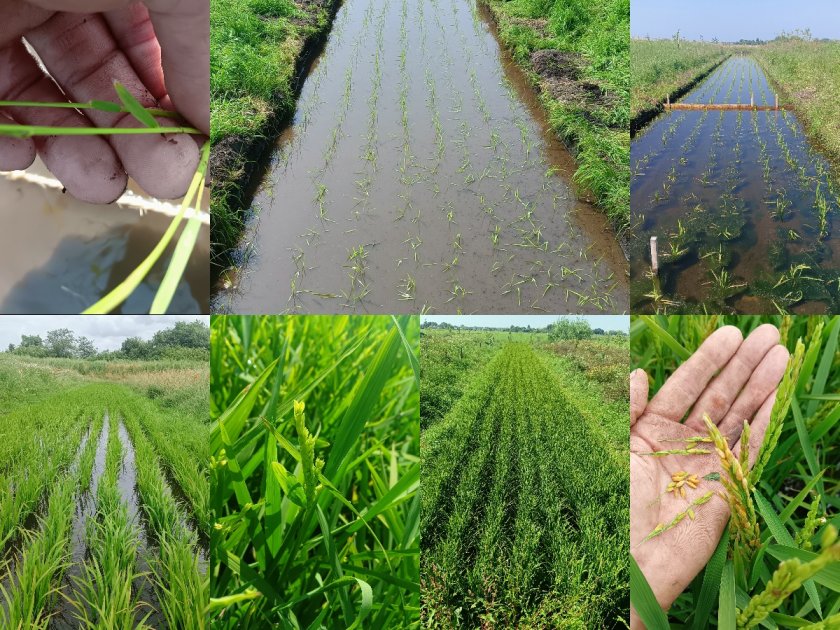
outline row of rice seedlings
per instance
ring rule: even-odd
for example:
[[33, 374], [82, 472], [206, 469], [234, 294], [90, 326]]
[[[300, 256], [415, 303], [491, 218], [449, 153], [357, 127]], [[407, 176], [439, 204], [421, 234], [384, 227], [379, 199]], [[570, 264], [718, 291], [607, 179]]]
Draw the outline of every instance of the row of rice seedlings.
[[123, 420], [134, 444], [137, 473], [137, 487], [147, 519], [152, 528], [159, 552], [157, 560], [152, 563], [155, 587], [161, 612], [170, 628], [193, 628], [203, 630], [206, 622], [206, 603], [209, 598], [209, 580], [200, 570], [196, 536], [185, 523], [185, 517], [165, 482], [155, 451], [141, 429], [139, 420], [131, 415], [126, 415]]
[[175, 481], [189, 503], [190, 511], [200, 532], [205, 534], [210, 526], [209, 503], [209, 485], [207, 465], [208, 456], [207, 437], [209, 429], [194, 419], [177, 418], [161, 414], [154, 409], [152, 403], [148, 403], [144, 400], [139, 401], [133, 406], [127, 406], [126, 399], [123, 403], [127, 413], [136, 414], [143, 429], [143, 436], [150, 442], [160, 459], [160, 464], [164, 471]]
[[423, 471], [423, 491], [421, 495], [421, 526], [424, 550], [433, 547], [444, 534], [452, 500], [452, 495], [463, 461], [463, 453], [472, 451], [481, 434], [477, 430], [482, 424], [485, 412], [492, 399], [498, 374], [506, 368], [509, 358], [498, 354], [485, 368], [474, 376], [459, 400], [445, 418], [436, 423], [422, 433], [420, 449]]
[[52, 399], [30, 406], [20, 408], [4, 416], [0, 422], [0, 509], [0, 552], [15, 535], [19, 527], [36, 508], [45, 490], [61, 471], [69, 465], [77, 451], [83, 432], [84, 415], [82, 395], [74, 394], [62, 400]]
[[115, 413], [109, 415], [109, 432], [104, 471], [97, 490], [97, 519], [88, 522], [87, 545], [89, 556], [82, 568], [82, 574], [74, 579], [75, 589], [68, 601], [75, 611], [74, 615], [80, 627], [94, 629], [119, 629], [143, 626], [150, 615], [151, 610], [138, 619], [147, 604], [141, 603], [139, 592], [135, 592], [134, 585], [142, 576], [137, 572], [137, 557], [139, 546], [139, 533], [129, 514], [127, 505], [123, 502], [118, 484], [118, 475], [123, 464], [124, 450], [120, 442], [118, 427], [119, 421]]
[[[72, 536], [71, 526], [77, 498], [88, 489], [99, 436], [103, 423], [102, 417], [98, 415], [91, 427], [87, 440], [74, 470], [69, 471], [53, 483], [47, 504], [46, 514], [38, 519], [38, 529], [32, 532], [24, 531], [20, 557], [6, 568], [5, 574], [0, 579], [0, 594], [4, 603], [0, 608], [0, 627], [12, 628], [46, 629], [50, 622], [51, 612], [57, 600], [58, 587], [69, 564], [69, 549]], [[7, 582], [8, 588], [2, 587], [2, 582]]]

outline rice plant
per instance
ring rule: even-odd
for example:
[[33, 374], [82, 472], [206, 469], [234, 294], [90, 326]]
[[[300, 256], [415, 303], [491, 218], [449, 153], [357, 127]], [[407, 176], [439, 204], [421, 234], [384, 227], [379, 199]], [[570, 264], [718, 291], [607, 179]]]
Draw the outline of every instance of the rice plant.
[[[451, 628], [491, 626], [526, 628], [567, 627], [623, 628], [627, 615], [626, 537], [627, 533], [626, 400], [623, 394], [612, 399], [576, 365], [573, 353], [538, 340], [536, 335], [523, 334], [515, 344], [499, 338], [500, 332], [466, 332], [456, 335], [430, 331], [424, 339], [421, 368], [424, 396], [436, 409], [421, 433], [423, 484], [421, 511], [422, 554], [421, 577], [423, 623], [428, 627]], [[619, 342], [612, 346], [605, 340], [586, 343], [587, 351], [602, 358], [609, 348], [610, 364], [628, 351]], [[455, 374], [447, 364], [464, 365], [466, 347], [473, 357], [466, 356], [468, 371]]]
[[261, 628], [267, 624], [283, 627], [419, 627], [419, 479], [418, 442], [417, 319], [376, 316], [265, 316], [255, 317], [221, 316], [212, 321], [213, 346], [219, 349], [212, 357], [211, 412], [217, 423], [211, 439], [212, 458], [210, 589], [210, 622], [218, 628]]
[[[706, 627], [715, 619], [719, 628], [748, 629], [759, 626], [833, 628], [840, 605], [837, 582], [833, 577], [840, 568], [840, 549], [834, 541], [840, 520], [839, 482], [835, 464], [840, 443], [840, 400], [836, 394], [840, 381], [836, 360], [840, 317], [740, 316], [711, 316], [636, 317], [631, 323], [631, 368], [644, 368], [650, 378], [651, 398], [712, 332], [724, 325], [735, 325], [746, 335], [763, 323], [773, 323], [780, 331], [780, 341], [793, 355], [780, 385], [767, 430], [751, 469], [747, 456], [753, 439], [748, 428], [740, 429], [741, 455], [735, 454], [713, 423], [692, 442], [674, 446], [715, 452], [693, 456], [720, 459], [720, 473], [699, 478], [700, 488], [713, 493], [712, 501], [726, 500], [732, 517], [707, 565], [666, 612], [657, 606], [642, 573], [635, 568], [630, 582], [633, 604], [647, 627]], [[701, 527], [698, 522], [708, 517], [701, 506], [694, 514], [663, 525], [651, 536], [680, 536], [688, 542]], [[675, 445], [663, 445], [662, 453]]]

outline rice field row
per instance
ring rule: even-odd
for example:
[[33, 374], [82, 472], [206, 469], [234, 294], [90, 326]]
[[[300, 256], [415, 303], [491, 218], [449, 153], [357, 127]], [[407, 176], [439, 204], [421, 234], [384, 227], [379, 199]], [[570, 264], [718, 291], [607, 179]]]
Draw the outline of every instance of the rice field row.
[[324, 53], [303, 87], [293, 125], [282, 137], [258, 202], [260, 209], [241, 252], [243, 271], [218, 298], [217, 310], [235, 312], [464, 312], [485, 309], [490, 301], [498, 312], [625, 311], [624, 259], [613, 236], [604, 232], [604, 217], [577, 199], [569, 178], [573, 162], [523, 98], [527, 80], [514, 66], [507, 67], [486, 15], [465, 0], [350, 0], [340, 8]]
[[168, 471], [179, 470], [179, 455], [152, 447], [168, 436], [162, 425], [169, 423], [168, 437], [173, 440], [189, 430], [200, 434], [199, 426], [162, 418], [149, 401], [120, 385], [96, 384], [71, 389], [30, 404], [20, 406], [0, 419], [0, 586], [0, 623], [3, 627], [50, 628], [205, 628], [207, 589], [201, 534], [207, 501], [206, 474], [192, 462], [193, 481], [204, 490], [175, 485]]
[[505, 345], [483, 369], [475, 374], [447, 415], [424, 430], [421, 437], [422, 482], [421, 529], [422, 535], [421, 580], [423, 620], [429, 627], [454, 628], [483, 626], [530, 628], [561, 627], [624, 627], [629, 605], [627, 566], [629, 484], [627, 466], [626, 428], [627, 402], [618, 403], [616, 416], [625, 422], [594, 424], [596, 408], [605, 407], [602, 395], [593, 389], [575, 399], [566, 395], [564, 371], [572, 367], [555, 365], [542, 351], [520, 342]]

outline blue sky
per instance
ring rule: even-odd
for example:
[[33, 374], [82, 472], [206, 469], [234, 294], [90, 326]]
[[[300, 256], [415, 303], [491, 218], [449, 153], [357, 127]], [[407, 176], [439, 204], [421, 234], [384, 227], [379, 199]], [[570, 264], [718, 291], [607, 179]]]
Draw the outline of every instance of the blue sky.
[[672, 37], [679, 28], [682, 37], [689, 39], [703, 38], [708, 41], [716, 37], [722, 41], [732, 41], [742, 39], [772, 39], [781, 32], [809, 28], [813, 37], [840, 39], [840, 4], [835, 0], [802, 0], [798, 2], [776, 0], [631, 0], [631, 33], [633, 37], [646, 37], [657, 38]]
[[[552, 315], [547, 316], [538, 315], [451, 315], [449, 316], [421, 316], [421, 321], [432, 321], [438, 323], [446, 322], [453, 325], [507, 328], [512, 325], [519, 326], [531, 326], [535, 328], [542, 328], [555, 321], [560, 317]], [[580, 316], [589, 322], [591, 327], [606, 330], [629, 331], [629, 316], [610, 315], [602, 316]]]

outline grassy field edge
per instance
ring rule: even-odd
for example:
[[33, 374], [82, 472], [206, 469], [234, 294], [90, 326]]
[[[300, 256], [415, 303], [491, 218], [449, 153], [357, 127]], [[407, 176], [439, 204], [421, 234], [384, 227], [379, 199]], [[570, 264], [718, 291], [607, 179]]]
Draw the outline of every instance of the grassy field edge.
[[631, 119], [631, 137], [633, 137], [655, 118], [664, 111], [664, 105], [667, 99], [675, 101], [685, 95], [707, 77], [730, 57], [731, 53], [724, 56], [718, 60], [704, 67], [697, 73], [693, 75], [687, 75], [684, 82], [679, 84], [676, 88], [671, 91], [654, 105], [642, 109], [633, 115]]
[[[830, 88], [827, 92], [832, 97], [825, 99], [814, 98], [803, 86], [808, 77], [805, 71], [814, 69], [814, 65], [807, 62], [801, 63], [786, 73], [780, 62], [776, 64], [772, 63], [767, 50], [758, 49], [752, 56], [765, 74], [770, 84], [783, 100], [793, 105], [795, 114], [803, 126], [807, 137], [816, 148], [827, 156], [840, 180], [840, 114], [840, 105], [835, 96], [836, 92]], [[834, 77], [821, 77], [826, 83]]]
[[[596, 205], [608, 218], [626, 255], [623, 235], [629, 226], [630, 203], [629, 198], [629, 134], [625, 137], [626, 129], [609, 127], [593, 122], [584, 110], [564, 105], [540, 89], [540, 77], [530, 60], [521, 54], [523, 49], [528, 49], [546, 37], [515, 15], [516, 8], [510, 9], [508, 4], [499, 0], [479, 0], [489, 11], [501, 42], [512, 55], [517, 65], [526, 75], [531, 85], [537, 92], [542, 106], [548, 117], [549, 125], [572, 153], [577, 163], [577, 170], [574, 179], [581, 192], [591, 195]], [[590, 85], [583, 80], [580, 85]]]
[[[236, 264], [235, 250], [245, 229], [248, 209], [256, 190], [258, 169], [261, 159], [277, 137], [293, 116], [300, 90], [307, 75], [308, 66], [325, 42], [342, 0], [324, 0], [305, 4], [311, 10], [307, 17], [316, 20], [316, 25], [309, 30], [290, 54], [294, 61], [294, 69], [282, 89], [274, 91], [268, 103], [268, 111], [262, 113], [260, 123], [247, 131], [213, 138], [209, 170], [212, 183], [211, 214], [211, 285], [215, 283], [221, 272]], [[260, 17], [264, 20], [274, 20], [279, 22], [280, 18]]]

